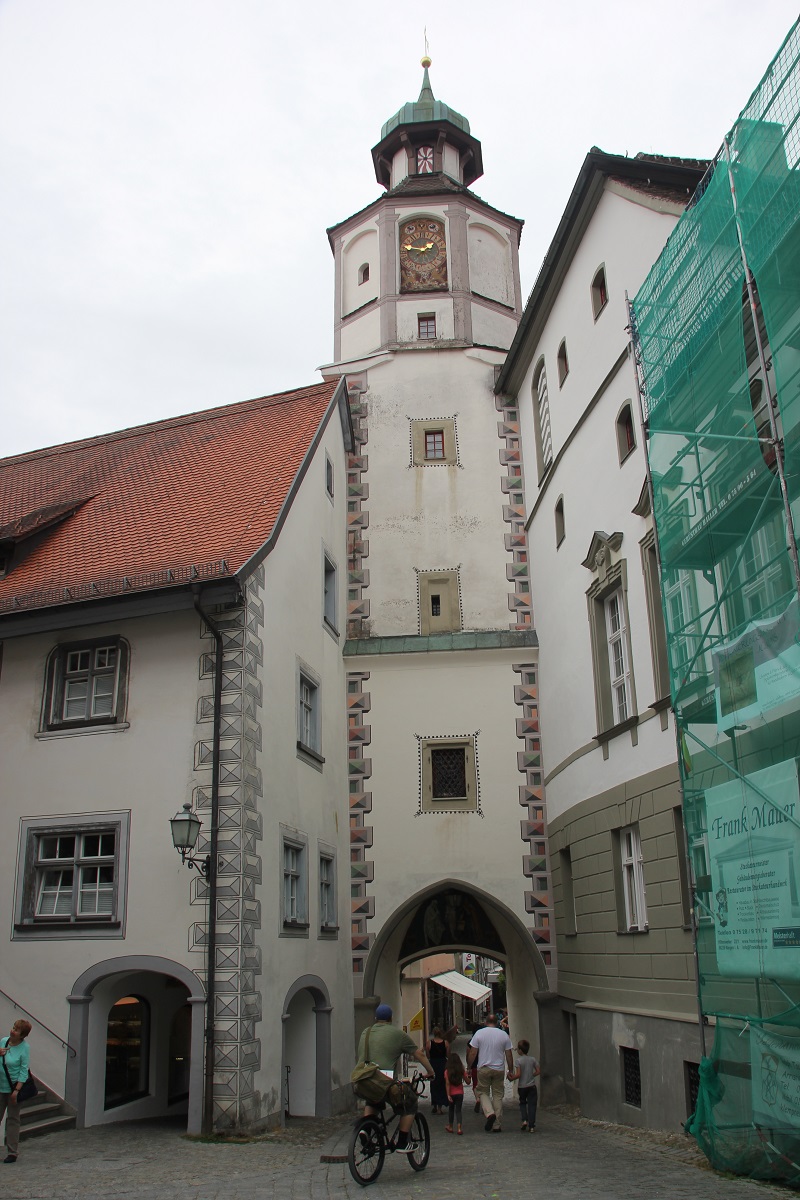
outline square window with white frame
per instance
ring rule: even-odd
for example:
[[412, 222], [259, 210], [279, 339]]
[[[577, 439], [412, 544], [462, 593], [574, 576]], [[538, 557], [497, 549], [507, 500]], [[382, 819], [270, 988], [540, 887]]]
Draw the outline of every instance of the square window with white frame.
[[48, 657], [42, 712], [42, 730], [47, 731], [115, 724], [124, 721], [127, 687], [128, 663], [128, 647], [123, 638], [111, 637], [78, 644], [67, 644], [56, 647]]
[[15, 937], [31, 934], [60, 937], [120, 936], [124, 909], [129, 815], [125, 813], [104, 815], [95, 821], [69, 817], [51, 820], [23, 819], [20, 844], [18, 877], [20, 881], [15, 917]]

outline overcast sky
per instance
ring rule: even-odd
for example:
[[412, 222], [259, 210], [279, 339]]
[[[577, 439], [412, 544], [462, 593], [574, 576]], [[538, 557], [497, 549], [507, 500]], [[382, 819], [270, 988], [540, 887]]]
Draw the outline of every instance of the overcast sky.
[[335, 0], [0, 0], [0, 454], [10, 454], [318, 381], [317, 367], [332, 357], [332, 257], [324, 230], [379, 196], [370, 154], [385, 120], [420, 91], [424, 23], [429, 37], [433, 93], [466, 116], [482, 144], [485, 174], [473, 187], [486, 202], [525, 220], [521, 253], [523, 293], [529, 292], [586, 152], [593, 144], [614, 153], [652, 152], [705, 158], [715, 152], [798, 14], [790, 0], [639, 0], [468, 0], [428, 6]]

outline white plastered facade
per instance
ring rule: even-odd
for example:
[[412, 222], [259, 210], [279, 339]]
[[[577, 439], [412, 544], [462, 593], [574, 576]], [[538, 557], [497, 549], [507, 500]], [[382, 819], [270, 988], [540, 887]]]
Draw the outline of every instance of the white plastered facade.
[[[183, 866], [171, 843], [169, 820], [188, 801], [204, 822], [196, 854], [201, 859], [208, 847], [214, 641], [194, 609], [115, 621], [111, 602], [106, 621], [5, 638], [0, 706], [6, 802], [0, 815], [0, 863], [5, 889], [0, 1020], [18, 1017], [7, 996], [34, 1017], [31, 1050], [35, 1075], [74, 1109], [79, 1125], [183, 1113], [190, 1131], [198, 1132], [202, 1115], [207, 887], [199, 872]], [[340, 415], [334, 406], [272, 552], [247, 577], [244, 605], [209, 609], [225, 641], [217, 926], [215, 1121], [217, 1128], [279, 1123], [287, 1106], [286, 1067], [294, 1069], [293, 1114], [325, 1116], [350, 1104], [352, 981], [347, 951], [349, 919], [345, 687], [340, 638], [323, 618], [324, 563], [337, 567], [337, 618], [343, 625], [346, 601], [346, 466]], [[25, 882], [25, 836], [41, 822], [75, 821], [87, 828], [118, 817], [128, 833], [116, 875], [120, 924], [73, 935], [20, 926], [18, 900]], [[130, 648], [126, 715], [122, 727], [39, 734], [46, 663], [55, 644], [121, 636]], [[149, 1040], [143, 1094], [109, 1108], [103, 1105], [108, 1014], [119, 999], [136, 995], [149, 1006]], [[284, 928], [282, 838], [286, 832], [305, 847], [305, 929]], [[321, 763], [298, 751], [298, 664], [307, 664], [318, 686]], [[335, 922], [320, 929], [319, 854], [334, 862]], [[173, 1019], [186, 1003], [191, 1010], [191, 1038], [180, 1043], [180, 1054], [191, 1057], [190, 1069], [176, 1067]]]

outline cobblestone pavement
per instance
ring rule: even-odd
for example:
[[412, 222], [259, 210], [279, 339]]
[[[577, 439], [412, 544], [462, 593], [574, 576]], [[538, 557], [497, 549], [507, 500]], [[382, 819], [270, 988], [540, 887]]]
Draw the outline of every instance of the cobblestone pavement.
[[417, 1175], [399, 1155], [388, 1155], [379, 1181], [367, 1191], [351, 1179], [346, 1162], [321, 1163], [321, 1152], [344, 1153], [351, 1117], [318, 1122], [295, 1120], [284, 1130], [247, 1144], [219, 1144], [187, 1139], [173, 1120], [100, 1126], [23, 1141], [18, 1163], [2, 1167], [0, 1186], [2, 1200], [227, 1200], [326, 1200], [330, 1197], [353, 1198], [371, 1194], [384, 1200], [518, 1200], [768, 1200], [790, 1192], [713, 1173], [689, 1139], [597, 1125], [561, 1112], [543, 1111], [535, 1135], [520, 1134], [516, 1108], [509, 1106], [501, 1134], [486, 1134], [482, 1117], [465, 1104], [463, 1137], [445, 1134], [446, 1117], [432, 1116], [424, 1103], [432, 1130], [432, 1150], [428, 1170]]

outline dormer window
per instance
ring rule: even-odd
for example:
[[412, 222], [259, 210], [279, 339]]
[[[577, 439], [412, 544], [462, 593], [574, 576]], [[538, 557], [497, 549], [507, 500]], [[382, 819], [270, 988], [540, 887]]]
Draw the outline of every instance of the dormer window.
[[418, 148], [417, 155], [417, 173], [422, 174], [429, 174], [433, 173], [434, 168], [433, 147], [427, 146]]
[[0, 542], [0, 579], [8, 573], [10, 569], [14, 546], [13, 542]]

